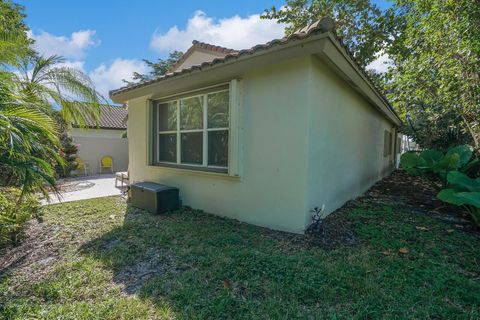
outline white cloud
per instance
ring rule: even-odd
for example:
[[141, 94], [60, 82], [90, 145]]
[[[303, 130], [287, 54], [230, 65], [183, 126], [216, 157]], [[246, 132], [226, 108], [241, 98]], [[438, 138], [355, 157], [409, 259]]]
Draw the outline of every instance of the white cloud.
[[84, 65], [85, 65], [85, 61], [73, 61], [67, 60], [55, 66], [62, 67], [64, 67], [77, 69], [83, 72], [85, 72]]
[[142, 74], [148, 73], [149, 68], [142, 60], [128, 59], [124, 59], [116, 58], [109, 66], [102, 64], [88, 74], [94, 83], [97, 91], [99, 91], [104, 97], [108, 98], [108, 93], [110, 90], [117, 89], [125, 85], [122, 79], [129, 81], [132, 80], [132, 76], [134, 72], [144, 73]]
[[193, 16], [188, 20], [186, 28], [183, 31], [176, 26], [170, 28], [165, 34], [157, 31], [153, 34], [150, 45], [152, 48], [161, 53], [166, 53], [175, 50], [179, 50], [184, 51], [190, 47], [192, 40], [196, 40], [235, 49], [242, 49], [249, 48], [257, 44], [264, 43], [276, 38], [281, 38], [284, 34], [284, 25], [272, 20], [261, 20], [260, 15], [256, 14], [243, 18], [237, 15], [229, 18], [221, 19], [217, 19], [207, 16], [203, 11], [196, 11]]
[[81, 31], [74, 32], [69, 36], [56, 36], [42, 30], [38, 35], [29, 30], [29, 37], [35, 40], [34, 47], [40, 54], [48, 56], [53, 55], [59, 55], [69, 59], [79, 60], [84, 58], [88, 49], [93, 46], [99, 45], [100, 41], [95, 39], [95, 30], [79, 30]]
[[377, 72], [381, 73], [385, 73], [388, 71], [388, 67], [391, 66], [392, 62], [388, 55], [382, 52], [378, 55], [377, 59], [372, 62], [368, 65], [366, 67], [367, 70], [373, 69]]
[[150, 72], [149, 68], [143, 61], [135, 59], [124, 59], [118, 58], [109, 64], [102, 63], [96, 68], [90, 71], [86, 70], [85, 65], [85, 61], [88, 49], [101, 43], [95, 37], [95, 30], [82, 30], [74, 32], [69, 36], [56, 36], [44, 31], [37, 34], [29, 31], [29, 37], [35, 40], [34, 48], [43, 55], [59, 55], [65, 57], [66, 61], [56, 66], [63, 66], [77, 69], [87, 74], [93, 82], [97, 91], [101, 93], [107, 100], [109, 91], [125, 85], [122, 79], [131, 80], [134, 72], [138, 72], [144, 74]]

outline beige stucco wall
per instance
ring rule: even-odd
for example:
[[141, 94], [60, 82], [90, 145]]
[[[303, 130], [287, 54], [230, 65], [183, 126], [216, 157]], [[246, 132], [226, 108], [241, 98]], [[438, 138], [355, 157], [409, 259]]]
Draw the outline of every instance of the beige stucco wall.
[[[308, 153], [308, 184], [306, 197], [307, 211], [315, 207], [325, 205], [325, 210], [329, 213], [340, 207], [347, 201], [363, 193], [373, 184], [393, 169], [393, 155], [384, 157], [384, 130], [394, 131], [394, 127], [356, 91], [342, 80], [321, 61], [312, 55], [312, 67], [310, 71], [310, 103], [308, 119], [309, 134]], [[306, 223], [310, 222], [310, 214], [306, 215]]]
[[239, 121], [241, 129], [240, 142], [242, 147], [241, 178], [236, 178], [225, 175], [151, 166], [147, 165], [147, 147], [148, 115], [146, 98], [128, 101], [129, 115], [128, 125], [130, 176], [132, 181], [153, 181], [179, 187], [183, 204], [212, 213], [271, 228], [293, 232], [302, 233], [310, 218], [309, 210], [324, 203], [329, 212], [362, 192], [388, 171], [389, 163], [383, 156], [384, 129], [392, 126], [358, 94], [314, 57], [308, 57], [286, 60], [281, 63], [257, 69], [241, 75], [243, 90]]
[[195, 65], [200, 65], [201, 63], [211, 61], [218, 57], [223, 57], [225, 54], [220, 53], [212, 51], [205, 51], [198, 48], [191, 53], [185, 61], [176, 67], [175, 70], [179, 70], [183, 69], [188, 68]]
[[123, 130], [91, 129], [81, 129], [73, 128], [71, 132], [72, 137], [76, 144], [79, 144], [78, 156], [85, 162], [89, 163], [91, 167], [91, 173], [94, 174], [99, 173], [99, 164], [102, 157], [106, 155], [112, 156], [114, 171], [127, 171], [128, 167], [128, 142], [126, 138], [121, 138]]
[[240, 111], [241, 143], [243, 147], [242, 175], [240, 178], [228, 177], [216, 174], [187, 171], [176, 169], [148, 166], [146, 158], [147, 150], [147, 115], [146, 100], [140, 99], [128, 102], [129, 113], [128, 126], [130, 170], [132, 181], [148, 180], [179, 187], [183, 204], [209, 212], [262, 226], [294, 232], [302, 232], [304, 228], [304, 195], [307, 191], [305, 171], [299, 171], [299, 167], [305, 166], [307, 151], [307, 129], [306, 122], [308, 79], [310, 60], [306, 58], [286, 61], [282, 64], [242, 75], [243, 84], [242, 107]]

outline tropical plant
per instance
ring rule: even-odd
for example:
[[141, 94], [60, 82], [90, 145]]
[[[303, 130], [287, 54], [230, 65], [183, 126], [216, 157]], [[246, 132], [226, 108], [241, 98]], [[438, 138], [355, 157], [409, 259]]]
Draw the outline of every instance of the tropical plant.
[[37, 199], [34, 195], [26, 195], [21, 203], [18, 203], [18, 199], [22, 191], [17, 188], [7, 187], [9, 188], [0, 187], [0, 247], [4, 246], [8, 244], [17, 242], [18, 233], [22, 228], [25, 223], [34, 217], [39, 218], [41, 213], [40, 205]]
[[1, 78], [0, 85], [0, 173], [0, 185], [9, 186], [13, 185], [22, 186], [19, 203], [25, 194], [40, 191], [48, 197], [48, 190], [44, 183], [54, 187], [55, 183], [54, 171], [52, 163], [58, 163], [63, 164], [57, 153], [59, 142], [57, 135], [56, 124], [50, 116], [39, 110], [39, 106], [23, 100], [11, 89], [16, 87], [11, 84], [12, 80], [8, 73], [0, 73]]
[[100, 114], [100, 106], [105, 100], [95, 89], [93, 84], [89, 77], [77, 69], [68, 67], [64, 65], [65, 59], [61, 57], [53, 55], [46, 58], [33, 53], [26, 58], [21, 60], [19, 71], [19, 75], [16, 74], [16, 81], [19, 86], [19, 90], [28, 100], [44, 106], [43, 112], [50, 114], [53, 110], [52, 105], [60, 108], [59, 112], [63, 119], [68, 123], [75, 123], [80, 126], [86, 125], [88, 119], [98, 121]]
[[64, 59], [56, 56], [44, 58], [33, 52], [28, 46], [31, 42], [26, 35], [27, 28], [24, 23], [23, 7], [1, 0], [0, 5], [0, 171], [0, 186], [16, 186], [21, 187], [18, 203], [22, 201], [25, 195], [39, 191], [48, 197], [48, 187], [55, 189], [55, 165], [64, 166], [64, 161], [58, 154], [61, 147], [58, 136], [58, 124], [54, 116], [56, 108], [63, 119], [68, 123], [74, 122], [81, 125], [88, 119], [98, 120], [99, 114], [99, 105], [103, 98], [96, 92], [90, 79], [81, 72], [63, 65]]
[[23, 8], [8, 1], [0, 0], [0, 189], [0, 243], [10, 240], [14, 240], [23, 223], [36, 214], [36, 193], [41, 192], [47, 199], [51, 190], [56, 191], [55, 166], [65, 168], [65, 161], [59, 155], [62, 148], [59, 137], [59, 119], [56, 114], [68, 123], [74, 122], [83, 125], [88, 120], [98, 120], [100, 103], [103, 99], [95, 90], [89, 78], [81, 72], [63, 65], [64, 59], [56, 56], [44, 58], [35, 53], [29, 46], [32, 42], [27, 35], [27, 28], [23, 21], [24, 17]]
[[474, 223], [477, 227], [480, 227], [480, 178], [472, 179], [465, 174], [457, 171], [452, 171], [448, 173], [447, 178], [449, 184], [449, 188], [440, 191], [437, 196], [437, 198], [445, 202], [459, 206], [463, 206], [471, 216]]
[[447, 184], [447, 176], [449, 172], [456, 170], [460, 170], [463, 168], [468, 168], [467, 166], [470, 162], [472, 158], [472, 149], [467, 145], [462, 145], [449, 149], [446, 153], [433, 149], [425, 150], [419, 153], [412, 152], [408, 152], [401, 155], [400, 162], [401, 166], [409, 173], [416, 176], [422, 175], [432, 180], [436, 180], [439, 178], [445, 188]]

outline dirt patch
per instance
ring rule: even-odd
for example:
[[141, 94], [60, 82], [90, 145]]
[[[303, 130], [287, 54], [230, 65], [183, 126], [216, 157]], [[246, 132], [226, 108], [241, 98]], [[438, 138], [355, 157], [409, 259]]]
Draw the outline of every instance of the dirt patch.
[[319, 222], [312, 224], [310, 228], [306, 232], [306, 241], [309, 246], [318, 246], [328, 250], [336, 249], [342, 246], [349, 246], [357, 244], [357, 238], [354, 232], [354, 225], [350, 219], [348, 219], [345, 213], [359, 204], [352, 200]]
[[[59, 239], [60, 230], [59, 226], [45, 224], [35, 220], [31, 220], [25, 227], [22, 234], [22, 240], [20, 244], [14, 247], [3, 248], [0, 252], [0, 279], [8, 275], [16, 276], [20, 276], [30, 282], [37, 282], [47, 277], [52, 271], [57, 262], [61, 259], [64, 248], [64, 243], [62, 239]], [[9, 288], [11, 292], [16, 292], [18, 288], [14, 286]], [[20, 284], [21, 282], [15, 282], [14, 283]]]
[[428, 215], [446, 222], [462, 225], [468, 229], [472, 228], [467, 214], [455, 206], [443, 202], [437, 199], [436, 195], [440, 191], [434, 187], [432, 183], [423, 178], [413, 176], [402, 170], [397, 170], [378, 182], [367, 191], [366, 194], [358, 199], [365, 204], [371, 203], [375, 205], [382, 204], [397, 204], [402, 206], [402, 208], [416, 214], [421, 214]]
[[121, 286], [123, 292], [127, 294], [137, 294], [144, 285], [152, 278], [157, 275], [168, 272], [178, 272], [183, 270], [176, 268], [176, 259], [171, 255], [166, 255], [156, 251], [146, 251], [142, 258], [137, 259], [133, 265], [129, 265], [116, 272], [113, 279], [115, 283]]

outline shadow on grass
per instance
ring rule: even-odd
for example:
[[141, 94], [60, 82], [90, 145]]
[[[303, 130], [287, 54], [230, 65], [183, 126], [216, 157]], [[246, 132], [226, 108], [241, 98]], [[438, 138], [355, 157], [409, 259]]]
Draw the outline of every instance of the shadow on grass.
[[[85, 255], [99, 260], [113, 271], [113, 280], [125, 293], [137, 296], [163, 306], [167, 305], [177, 313], [182, 314], [188, 318], [228, 317], [241, 311], [246, 315], [254, 313], [261, 301], [267, 301], [269, 310], [282, 307], [282, 301], [273, 297], [267, 297], [269, 290], [277, 290], [279, 286], [293, 282], [297, 275], [297, 267], [291, 268], [282, 261], [290, 255], [297, 254], [303, 250], [300, 246], [291, 244], [303, 236], [278, 232], [203, 213], [195, 210], [185, 209], [160, 215], [154, 215], [128, 205], [122, 225], [83, 245], [80, 251]], [[291, 261], [292, 266], [296, 263], [296, 259]], [[266, 290], [265, 286], [274, 286]], [[292, 304], [292, 308], [298, 307]]]

